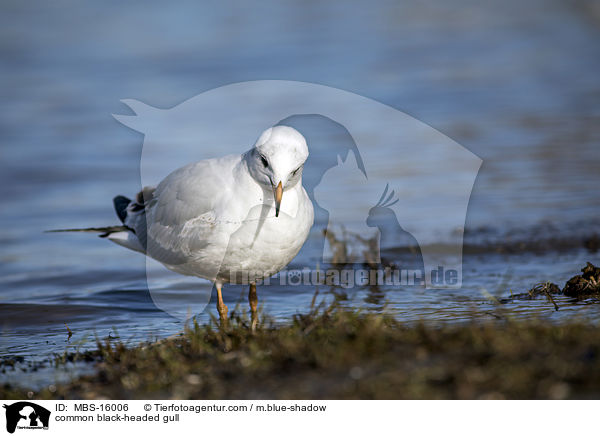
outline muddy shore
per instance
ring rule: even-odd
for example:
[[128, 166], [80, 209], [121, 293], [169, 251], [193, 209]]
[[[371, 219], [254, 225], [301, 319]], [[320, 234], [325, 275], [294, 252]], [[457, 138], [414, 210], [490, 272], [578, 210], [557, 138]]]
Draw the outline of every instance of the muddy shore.
[[[234, 313], [226, 328], [215, 322], [208, 325], [191, 324], [178, 336], [156, 342], [129, 346], [110, 338], [98, 340], [98, 350], [60, 356], [51, 364], [59, 366], [72, 362], [87, 362], [95, 368], [92, 374], [81, 376], [71, 382], [38, 390], [17, 388], [6, 384], [0, 388], [0, 397], [8, 399], [35, 398], [39, 399], [160, 398], [198, 399], [470, 399], [500, 398], [519, 399], [600, 398], [600, 329], [593, 325], [578, 322], [556, 325], [540, 320], [516, 320], [503, 315], [502, 308], [513, 299], [552, 298], [552, 294], [563, 294], [578, 298], [597, 298], [600, 269], [589, 263], [561, 288], [557, 284], [545, 283], [499, 302], [495, 321], [466, 323], [458, 325], [432, 326], [424, 323], [408, 326], [385, 313], [378, 314], [344, 308], [337, 305], [315, 305], [309, 313], [294, 316], [288, 325], [276, 325], [264, 314], [256, 331], [252, 332], [247, 317]], [[15, 361], [2, 361], [2, 371], [14, 370]]]

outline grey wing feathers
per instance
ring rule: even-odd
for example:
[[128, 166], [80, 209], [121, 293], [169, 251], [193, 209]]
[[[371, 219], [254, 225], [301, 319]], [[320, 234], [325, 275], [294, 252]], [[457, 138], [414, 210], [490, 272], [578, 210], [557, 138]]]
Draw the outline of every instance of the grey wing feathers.
[[[124, 224], [134, 230], [136, 236], [147, 255], [165, 264], [178, 265], [189, 261], [190, 257], [206, 246], [211, 239], [207, 237], [212, 227], [211, 219], [214, 212], [215, 193], [223, 194], [224, 179], [227, 175], [222, 166], [214, 165], [214, 160], [206, 160], [187, 165], [171, 173], [156, 187], [145, 187], [126, 208], [127, 213]], [[234, 156], [219, 159], [220, 163], [229, 161], [231, 165], [235, 164]]]
[[209, 238], [205, 237], [211, 228], [210, 215], [214, 208], [215, 192], [222, 192], [222, 174], [217, 173], [210, 160], [188, 165], [179, 169], [172, 173], [159, 184], [154, 194], [153, 205], [148, 208], [147, 250], [150, 256], [164, 263], [175, 265], [187, 262], [195, 253], [207, 246]]

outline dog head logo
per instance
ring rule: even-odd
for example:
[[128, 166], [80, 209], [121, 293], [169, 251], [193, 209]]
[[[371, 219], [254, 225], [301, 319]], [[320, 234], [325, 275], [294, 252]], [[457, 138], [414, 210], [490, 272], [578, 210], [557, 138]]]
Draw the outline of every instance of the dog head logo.
[[14, 433], [17, 428], [22, 429], [48, 429], [50, 416], [51, 412], [48, 410], [34, 403], [22, 401], [8, 405], [2, 405], [6, 410], [6, 428], [9, 433]]

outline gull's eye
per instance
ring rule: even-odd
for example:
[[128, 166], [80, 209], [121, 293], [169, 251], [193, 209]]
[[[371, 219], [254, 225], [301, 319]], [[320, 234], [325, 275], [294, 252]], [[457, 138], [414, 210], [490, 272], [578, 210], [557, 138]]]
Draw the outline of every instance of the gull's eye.
[[266, 169], [268, 166], [268, 162], [265, 157], [261, 155], [260, 157], [263, 164]]
[[299, 167], [295, 170], [292, 172], [292, 176], [294, 176], [301, 170], [302, 166]]

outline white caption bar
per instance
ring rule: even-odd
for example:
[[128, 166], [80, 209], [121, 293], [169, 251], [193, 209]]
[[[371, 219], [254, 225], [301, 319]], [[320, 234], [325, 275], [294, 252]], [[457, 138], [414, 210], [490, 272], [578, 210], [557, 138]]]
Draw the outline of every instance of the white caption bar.
[[[284, 435], [331, 434], [338, 435], [413, 434], [499, 435], [531, 433], [549, 435], [587, 433], [595, 428], [594, 418], [598, 405], [597, 401], [530, 402], [500, 401], [255, 401], [185, 401], [171, 400], [99, 401], [17, 401], [3, 400], [5, 407], [1, 412], [0, 425], [10, 434], [21, 435], [102, 435], [135, 432], [146, 435], [185, 434], [239, 434]], [[561, 410], [560, 414], [549, 413], [549, 409]]]

